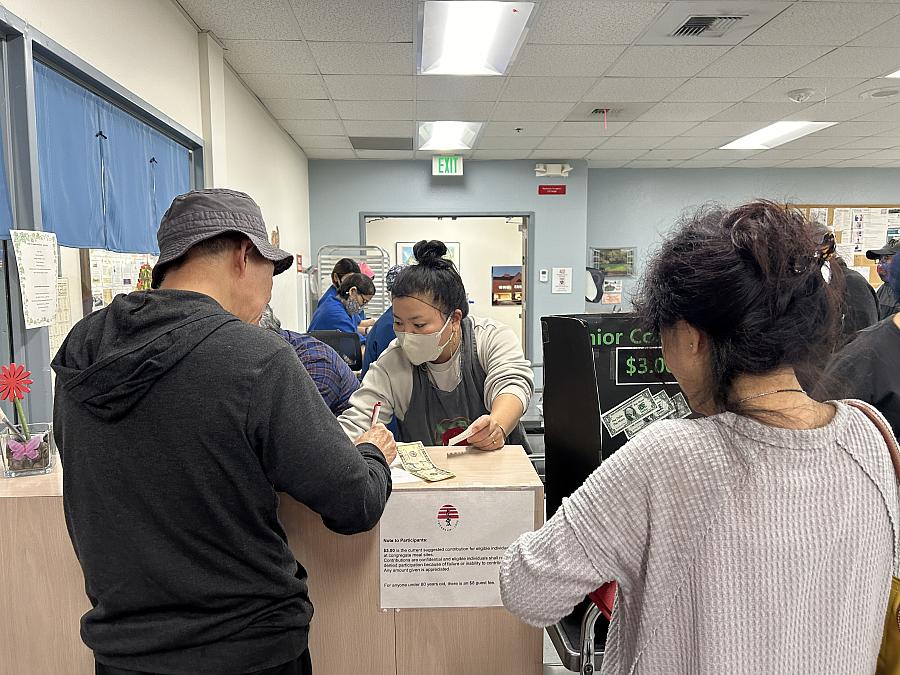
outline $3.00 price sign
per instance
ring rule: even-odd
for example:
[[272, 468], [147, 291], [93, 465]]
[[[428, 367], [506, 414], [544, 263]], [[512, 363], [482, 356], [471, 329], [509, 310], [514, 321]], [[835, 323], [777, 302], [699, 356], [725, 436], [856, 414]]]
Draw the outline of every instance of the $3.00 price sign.
[[650, 373], [663, 374], [672, 374], [667, 366], [664, 358], [660, 356], [650, 359], [640, 356], [629, 356], [626, 360], [625, 372], [630, 376], [637, 374], [641, 375]]
[[622, 385], [675, 384], [674, 378], [665, 361], [660, 347], [618, 347], [614, 361], [615, 371], [615, 384]]

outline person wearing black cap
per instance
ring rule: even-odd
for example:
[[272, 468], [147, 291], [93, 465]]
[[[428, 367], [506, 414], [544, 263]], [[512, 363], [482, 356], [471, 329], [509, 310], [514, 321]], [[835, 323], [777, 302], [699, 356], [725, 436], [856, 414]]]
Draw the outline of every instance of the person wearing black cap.
[[64, 510], [71, 539], [83, 571], [91, 608], [82, 619], [81, 636], [94, 655], [98, 675], [230, 673], [303, 674], [312, 672], [307, 643], [312, 610], [305, 571], [292, 554], [277, 514], [277, 491], [285, 492], [320, 514], [326, 526], [346, 535], [371, 529], [380, 517], [391, 489], [389, 463], [397, 453], [393, 437], [379, 424], [353, 444], [348, 440], [289, 345], [277, 335], [253, 325], [269, 301], [274, 275], [291, 267], [292, 255], [269, 244], [260, 209], [248, 195], [233, 190], [200, 190], [176, 197], [159, 226], [160, 259], [152, 274], [152, 290], [117, 296], [110, 306], [83, 319], [72, 330], [52, 363], [57, 376], [54, 429], [64, 469]]
[[880, 278], [885, 282], [878, 290], [876, 294], [879, 306], [879, 317], [884, 319], [900, 311], [900, 298], [893, 291], [889, 282], [888, 270], [893, 257], [900, 252], [900, 237], [891, 238], [881, 249], [866, 251], [866, 257], [877, 262], [876, 268]]

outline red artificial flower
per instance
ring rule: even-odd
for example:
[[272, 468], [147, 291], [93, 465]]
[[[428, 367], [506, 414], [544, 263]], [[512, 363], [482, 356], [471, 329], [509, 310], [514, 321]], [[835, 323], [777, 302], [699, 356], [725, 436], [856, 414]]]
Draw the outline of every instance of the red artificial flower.
[[30, 392], [28, 385], [32, 384], [33, 380], [29, 379], [31, 372], [25, 370], [25, 366], [13, 363], [8, 366], [4, 366], [0, 367], [0, 397], [5, 400], [10, 400], [23, 399], [25, 394]]

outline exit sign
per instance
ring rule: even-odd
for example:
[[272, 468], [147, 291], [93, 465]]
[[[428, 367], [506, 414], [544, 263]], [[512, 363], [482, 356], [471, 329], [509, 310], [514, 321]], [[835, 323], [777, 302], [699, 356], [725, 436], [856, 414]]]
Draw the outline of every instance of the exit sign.
[[437, 176], [459, 176], [463, 175], [463, 158], [460, 156], [433, 156], [432, 175]]

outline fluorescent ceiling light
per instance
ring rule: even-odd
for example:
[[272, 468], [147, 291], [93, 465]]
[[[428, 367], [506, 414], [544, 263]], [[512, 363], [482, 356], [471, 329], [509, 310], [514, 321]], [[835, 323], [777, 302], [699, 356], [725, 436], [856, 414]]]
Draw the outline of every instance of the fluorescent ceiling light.
[[720, 148], [724, 150], [764, 150], [773, 148], [820, 130], [833, 126], [838, 122], [781, 121], [780, 121], [740, 138]]
[[468, 150], [472, 148], [482, 125], [483, 124], [479, 122], [443, 121], [419, 122], [418, 134], [419, 142], [418, 149], [424, 151], [447, 151]]
[[527, 23], [534, 7], [534, 2], [511, 2], [464, 0], [425, 1], [424, 6], [419, 74], [428, 75], [501, 75], [505, 73], [524, 36]]
[[886, 78], [900, 78], [900, 70], [898, 70], [894, 72], [884, 76]]

